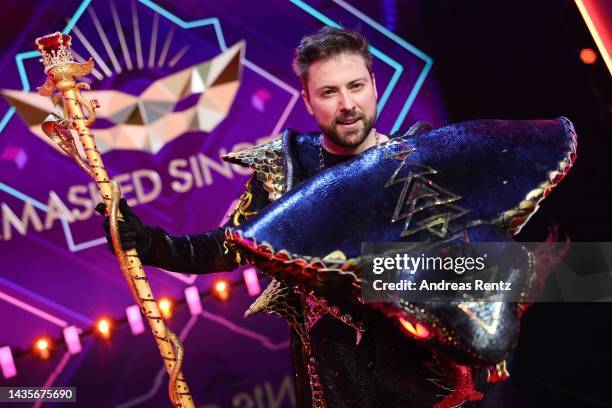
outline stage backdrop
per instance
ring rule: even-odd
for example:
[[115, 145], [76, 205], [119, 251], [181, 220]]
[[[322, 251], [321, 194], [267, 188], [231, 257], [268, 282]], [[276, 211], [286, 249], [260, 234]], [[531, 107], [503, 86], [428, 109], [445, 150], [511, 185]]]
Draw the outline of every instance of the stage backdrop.
[[[40, 123], [54, 106], [35, 91], [46, 79], [33, 44], [35, 37], [57, 31], [71, 34], [77, 60], [95, 59], [95, 71], [86, 81], [94, 91], [86, 96], [102, 103], [94, 129], [108, 172], [119, 182], [131, 206], [146, 224], [159, 226], [174, 234], [203, 232], [219, 226], [241, 192], [250, 172], [220, 161], [221, 154], [265, 141], [287, 127], [310, 131], [316, 127], [299, 98], [300, 83], [291, 70], [293, 51], [302, 37], [326, 24], [360, 28], [370, 40], [379, 95], [378, 131], [386, 133], [406, 128], [416, 120], [426, 120], [437, 126], [445, 122], [442, 105], [429, 72], [433, 62], [428, 54], [386, 28], [394, 2], [377, 3], [333, 1], [266, 0], [254, 2], [233, 0], [124, 1], [62, 1], [14, 2], [14, 20], [0, 26], [4, 43], [0, 63], [0, 224], [0, 346], [6, 367], [0, 386], [75, 386], [80, 406], [169, 406], [165, 374], [153, 339], [148, 330], [135, 336], [125, 318], [126, 308], [134, 303], [114, 257], [108, 252], [101, 228], [102, 218], [92, 211], [97, 201], [95, 186], [67, 156], [61, 154], [41, 136]], [[214, 296], [202, 296], [203, 312], [192, 315], [184, 301], [184, 289], [194, 286], [204, 294], [221, 275], [183, 275], [147, 267], [147, 274], [156, 296], [169, 298], [176, 305], [167, 324], [182, 337], [186, 351], [184, 371], [197, 404], [208, 407], [277, 407], [294, 405], [286, 323], [274, 317], [241, 317], [256, 295], [247, 293], [242, 270], [222, 274], [234, 285], [225, 301]], [[72, 325], [81, 332], [82, 351], [71, 355], [64, 343], [63, 330]], [[111, 336], [105, 340], [90, 333], [101, 316], [112, 320]], [[50, 355], [45, 361], [31, 349], [41, 335], [51, 340]], [[17, 373], [10, 373], [11, 356]], [[260, 288], [265, 288], [266, 280], [260, 275]]]

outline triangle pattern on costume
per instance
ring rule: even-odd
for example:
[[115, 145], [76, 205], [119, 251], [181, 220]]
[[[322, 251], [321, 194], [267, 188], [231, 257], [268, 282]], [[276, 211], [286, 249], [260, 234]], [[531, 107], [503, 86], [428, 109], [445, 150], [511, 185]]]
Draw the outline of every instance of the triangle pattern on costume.
[[462, 310], [480, 326], [486, 331], [491, 334], [495, 333], [499, 325], [502, 305], [501, 302], [463, 302], [457, 306]]
[[438, 238], [445, 238], [448, 234], [449, 222], [465, 214], [467, 210], [452, 203], [460, 199], [461, 197], [436, 185], [428, 176], [437, 174], [436, 170], [424, 164], [409, 162], [409, 156], [414, 150], [407, 146], [394, 153], [387, 153], [385, 157], [392, 159], [403, 157], [402, 162], [386, 183], [385, 188], [403, 181], [403, 184], [391, 222], [395, 222], [404, 219], [404, 230], [400, 236], [404, 237], [422, 231], [426, 231]]

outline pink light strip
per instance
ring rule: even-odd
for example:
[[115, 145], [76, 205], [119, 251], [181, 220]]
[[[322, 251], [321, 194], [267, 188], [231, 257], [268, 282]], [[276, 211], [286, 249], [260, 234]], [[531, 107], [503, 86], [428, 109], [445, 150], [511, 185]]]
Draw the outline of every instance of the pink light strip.
[[14, 361], [11, 350], [9, 346], [5, 346], [0, 348], [0, 364], [4, 378], [7, 379], [14, 377], [17, 373], [16, 367]]
[[81, 344], [78, 330], [76, 326], [68, 326], [63, 331], [64, 338], [66, 342], [68, 350], [73, 355], [78, 353], [82, 351], [82, 346]]
[[140, 309], [138, 305], [131, 305], [126, 308], [126, 313], [130, 326], [132, 333], [136, 335], [143, 333], [145, 329]]
[[24, 310], [52, 323], [61, 327], [67, 327], [68, 323], [56, 317], [33, 306], [15, 298], [5, 293], [0, 291], [0, 299], [4, 300], [9, 303], [13, 304], [15, 306]]
[[200, 297], [198, 290], [196, 286], [189, 286], [184, 291], [185, 295], [191, 315], [193, 316], [198, 315], [202, 313], [202, 305]]
[[247, 287], [247, 291], [250, 296], [255, 296], [261, 293], [261, 289], [258, 278], [255, 268], [248, 268], [243, 270], [243, 278], [245, 282]]

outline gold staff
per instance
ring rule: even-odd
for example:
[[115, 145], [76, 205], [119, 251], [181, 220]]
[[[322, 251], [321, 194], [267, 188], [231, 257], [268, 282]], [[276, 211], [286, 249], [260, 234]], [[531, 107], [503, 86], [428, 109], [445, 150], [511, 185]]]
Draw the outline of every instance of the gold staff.
[[[195, 407], [188, 386], [180, 369], [183, 358], [183, 348], [177, 337], [164, 323], [141, 264], [136, 249], [122, 250], [117, 222], [123, 219], [118, 209], [120, 194], [118, 183], [110, 181], [90, 128], [95, 121], [95, 109], [99, 107], [97, 101], [84, 99], [80, 89], [91, 90], [86, 83], [76, 83], [76, 78], [90, 74], [95, 63], [90, 59], [83, 63], [75, 62], [71, 49], [71, 36], [57, 32], [36, 39], [36, 45], [42, 56], [41, 60], [48, 78], [38, 90], [39, 95], [51, 97], [56, 104], [63, 103], [64, 118], [51, 113], [42, 126], [44, 132], [67, 154], [77, 161], [75, 162], [95, 180], [102, 199], [106, 205], [110, 221], [112, 241], [122, 272], [134, 297], [147, 318], [170, 377], [169, 384], [169, 396], [174, 406], [184, 408]], [[87, 160], [83, 159], [77, 149], [71, 130], [76, 130]], [[87, 112], [87, 118], [84, 113], [84, 108]]]

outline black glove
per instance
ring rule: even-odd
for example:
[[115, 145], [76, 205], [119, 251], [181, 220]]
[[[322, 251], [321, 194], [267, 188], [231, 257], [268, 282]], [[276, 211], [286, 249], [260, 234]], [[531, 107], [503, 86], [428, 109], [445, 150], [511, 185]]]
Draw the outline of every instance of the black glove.
[[[125, 221], [119, 221], [119, 228], [121, 244], [124, 250], [134, 248], [141, 254], [148, 249], [151, 244], [152, 237], [149, 228], [142, 223], [138, 217], [134, 214], [124, 198], [121, 198], [119, 202], [119, 209]], [[109, 217], [107, 216], [102, 224], [105, 231], [108, 247], [114, 253], [110, 231], [110, 226]], [[106, 205], [100, 202], [95, 209], [100, 215], [106, 215]]]

